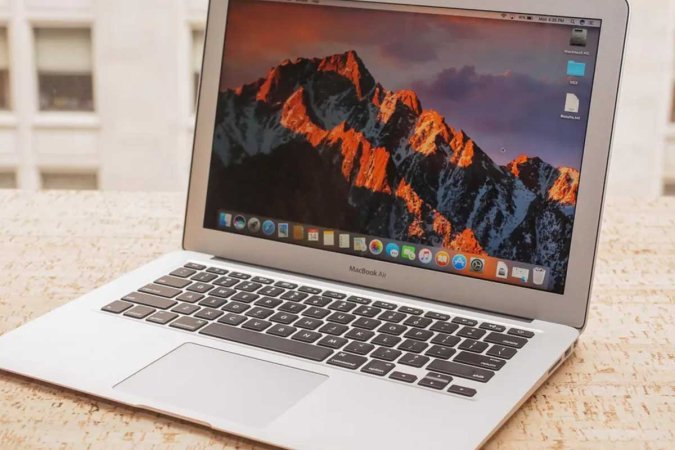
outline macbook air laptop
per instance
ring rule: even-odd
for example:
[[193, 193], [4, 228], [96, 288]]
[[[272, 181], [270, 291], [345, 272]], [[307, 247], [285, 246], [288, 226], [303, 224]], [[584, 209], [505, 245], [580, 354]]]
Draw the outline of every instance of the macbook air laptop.
[[1, 369], [121, 403], [154, 411], [282, 447], [312, 449], [381, 448], [469, 449], [481, 446], [571, 353], [586, 323], [628, 11], [622, 0], [444, 0], [358, 1], [336, 0], [212, 0], [210, 6], [182, 251], [168, 254], [0, 338]]

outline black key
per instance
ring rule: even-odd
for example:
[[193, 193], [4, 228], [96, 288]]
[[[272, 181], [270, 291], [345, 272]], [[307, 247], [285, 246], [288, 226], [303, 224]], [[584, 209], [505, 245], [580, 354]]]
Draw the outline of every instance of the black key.
[[216, 280], [212, 283], [214, 284], [223, 287], [231, 287], [239, 283], [241, 281], [240, 280], [233, 278], [227, 277], [223, 277]]
[[211, 296], [207, 297], [203, 300], [199, 302], [200, 305], [212, 308], [219, 308], [228, 302], [227, 301], [227, 300], [221, 298], [215, 297], [209, 297]]
[[502, 368], [506, 363], [506, 361], [502, 359], [485, 356], [479, 354], [463, 351], [462, 351], [453, 359], [454, 361], [474, 366], [488, 369], [493, 370], [498, 370]]
[[219, 275], [223, 275], [227, 274], [228, 271], [221, 268], [211, 267], [206, 270], [206, 271], [213, 274]]
[[217, 278], [217, 275], [209, 273], [203, 272], [202, 272], [195, 275], [190, 280], [207, 283]]
[[393, 311], [384, 311], [378, 318], [379, 320], [383, 320], [389, 322], [396, 323], [400, 322], [406, 318], [406, 315], [402, 313]]
[[310, 343], [314, 342], [322, 336], [321, 334], [316, 332], [305, 330], [301, 330], [291, 337], [294, 340]]
[[451, 381], [448, 381], [436, 378], [424, 377], [418, 384], [418, 385], [438, 390], [444, 389]]
[[422, 367], [429, 362], [430, 358], [420, 355], [408, 353], [401, 357], [401, 358], [398, 362], [402, 364], [418, 368]]
[[352, 325], [355, 327], [369, 330], [373, 330], [374, 329], [382, 323], [381, 321], [374, 319], [367, 318], [363, 317], [359, 317]]
[[521, 348], [528, 342], [527, 339], [494, 332], [492, 332], [485, 337], [484, 341], [496, 344], [517, 348]]
[[185, 315], [190, 315], [199, 310], [201, 309], [197, 306], [192, 304], [181, 303], [172, 309], [171, 311]]
[[366, 355], [376, 347], [374, 345], [362, 342], [351, 342], [348, 346], [344, 348], [344, 351], [361, 355]]
[[255, 304], [259, 306], [263, 306], [269, 308], [274, 308], [283, 303], [283, 301], [275, 298], [267, 297], [263, 297], [255, 302]]
[[259, 295], [246, 292], [238, 292], [230, 298], [232, 299], [230, 300], [241, 301], [239, 302], [249, 303], [261, 297]]
[[359, 296], [348, 296], [347, 300], [352, 302], [364, 305], [371, 303], [371, 299]]
[[323, 319], [331, 313], [328, 310], [316, 307], [312, 307], [304, 311], [302, 315], [305, 316], [319, 319]]
[[345, 294], [333, 291], [324, 291], [323, 296], [329, 298], [341, 300], [346, 298], [348, 296]]
[[337, 352], [332, 358], [327, 361], [327, 364], [349, 369], [353, 370], [357, 369], [364, 364], [367, 360], [367, 358], [360, 356], [344, 352]]
[[183, 279], [170, 276], [165, 276], [155, 280], [156, 285], [157, 284], [181, 289], [190, 284], [190, 281]]
[[511, 359], [517, 353], [516, 349], [499, 345], [493, 345], [486, 353], [487, 355], [507, 359]]
[[423, 351], [428, 347], [427, 343], [417, 341], [408, 339], [401, 343], [398, 347], [398, 349], [403, 350], [408, 352], [419, 353]]
[[343, 324], [347, 324], [353, 321], [356, 317], [353, 315], [344, 313], [340, 313], [336, 312], [327, 317], [326, 320], [329, 321], [338, 323]]
[[178, 328], [189, 331], [196, 331], [204, 326], [208, 323], [206, 320], [190, 317], [184, 316], [170, 323], [170, 327]]
[[380, 308], [389, 310], [393, 310], [396, 309], [396, 306], [397, 305], [386, 302], [381, 301], [377, 301], [373, 303], [373, 306]]
[[209, 308], [203, 308], [203, 309], [194, 315], [194, 317], [195, 317], [207, 320], [214, 320], [218, 318], [225, 313], [223, 313], [223, 312], [215, 309]]
[[458, 344], [461, 340], [461, 338], [441, 333], [439, 333], [433, 338], [431, 342], [435, 344], [441, 345], [447, 347], [453, 347]]
[[312, 306], [320, 307], [324, 307], [331, 303], [330, 299], [319, 296], [312, 296], [304, 302], [306, 304]]
[[434, 345], [425, 352], [425, 355], [443, 359], [449, 359], [456, 351], [455, 349], [442, 346], [438, 345]]
[[334, 336], [326, 336], [317, 343], [317, 344], [321, 346], [337, 349], [345, 345], [349, 341], [346, 339]]
[[299, 303], [295, 303], [290, 301], [285, 303], [278, 308], [281, 311], [298, 314], [302, 311], [307, 308], [307, 306]]
[[357, 306], [353, 303], [341, 300], [337, 300], [328, 306], [328, 310], [329, 309], [341, 312], [349, 312]]
[[385, 362], [381, 361], [372, 360], [365, 366], [361, 370], [361, 372], [367, 373], [379, 376], [384, 376], [388, 374], [395, 366], [395, 364]]
[[121, 300], [125, 301], [159, 309], [167, 309], [177, 304], [176, 301], [136, 292], [124, 296]]
[[414, 383], [417, 379], [417, 377], [413, 375], [401, 372], [396, 371], [391, 373], [392, 374], [388, 377], [391, 379], [408, 383]]
[[263, 286], [259, 283], [250, 282], [246, 281], [244, 281], [233, 287], [236, 289], [240, 291], [251, 292], [253, 292], [261, 288]]
[[531, 338], [533, 337], [535, 333], [525, 330], [514, 328], [512, 328], [508, 330], [508, 334], [510, 335], [522, 337], [527, 338]]
[[489, 345], [487, 343], [470, 339], [466, 339], [460, 344], [459, 349], [464, 350], [470, 351], [476, 353], [481, 353], [487, 349]]
[[287, 282], [279, 281], [280, 282], [276, 282], [275, 285], [276, 286], [286, 289], [293, 289], [297, 288], [298, 285], [296, 284]]
[[258, 319], [251, 319], [243, 324], [242, 323], [242, 328], [244, 328], [257, 331], [262, 331], [271, 326], [273, 324], [269, 322], [264, 320]]
[[371, 331], [356, 328], [352, 328], [344, 337], [351, 339], [358, 341], [364, 342], [371, 338], [375, 333]]
[[256, 276], [252, 278], [251, 281], [258, 283], [265, 284], [270, 284], [274, 282], [274, 280], [269, 278], [258, 276]]
[[298, 291], [310, 294], [318, 294], [322, 292], [322, 290], [317, 288], [306, 286], [302, 286], [297, 289]]
[[487, 331], [476, 328], [470, 327], [464, 327], [455, 334], [458, 336], [460, 336], [473, 339], [479, 339], [487, 333], [485, 332]]
[[306, 344], [270, 335], [250, 331], [243, 329], [230, 327], [216, 323], [211, 323], [200, 332], [203, 334], [220, 338], [234, 342], [246, 344], [261, 348], [316, 361], [322, 361], [332, 354], [332, 350], [325, 348]]
[[478, 321], [462, 317], [454, 317], [456, 318], [452, 319], [452, 323], [468, 326], [473, 326], [477, 325]]
[[450, 319], [450, 315], [434, 312], [426, 312], [425, 317], [441, 321], [446, 321]]
[[428, 330], [412, 328], [404, 335], [405, 338], [414, 339], [420, 341], [426, 341], [432, 337], [434, 333]]
[[130, 303], [117, 300], [101, 308], [104, 311], [116, 314], [119, 314], [134, 306]]
[[265, 319], [272, 315], [274, 311], [266, 308], [258, 307], [254, 307], [245, 313], [246, 316], [252, 317], [258, 319]]
[[219, 319], [218, 322], [221, 323], [229, 325], [236, 326], [246, 321], [246, 317], [236, 314], [231, 314], [229, 313]]
[[451, 385], [447, 392], [456, 394], [461, 395], [467, 397], [471, 397], [475, 396], [476, 392], [476, 390], [474, 389], [458, 385]]
[[435, 331], [447, 334], [451, 334], [458, 329], [459, 329], [459, 326], [455, 324], [445, 322], [437, 321], [432, 325], [430, 329], [433, 331]]
[[282, 312], [278, 312], [269, 318], [270, 321], [283, 324], [289, 324], [293, 322], [298, 319], [298, 316], [293, 314]]
[[378, 347], [371, 355], [371, 357], [388, 361], [393, 361], [401, 356], [402, 352], [394, 349], [383, 347]]
[[405, 325], [414, 327], [419, 328], [425, 328], [431, 324], [432, 323], [432, 319], [421, 317], [415, 316], [411, 316], [406, 319], [403, 323]]
[[401, 341], [400, 337], [383, 334], [378, 334], [371, 342], [374, 344], [387, 347], [393, 347], [397, 345]]
[[299, 302], [307, 298], [308, 294], [301, 293], [296, 291], [287, 291], [286, 293], [282, 294], [280, 298], [286, 300], [294, 301], [295, 302]]
[[397, 310], [400, 312], [407, 314], [417, 315], [421, 315], [423, 312], [423, 310], [416, 308], [406, 306], [402, 306]]
[[192, 292], [184, 292], [175, 299], [181, 301], [190, 303], [194, 303], [203, 298], [205, 297], [203, 296], [205, 295]]
[[200, 293], [205, 293], [214, 288], [215, 286], [209, 284], [198, 282], [197, 282], [187, 287], [187, 290]]
[[298, 330], [292, 326], [284, 325], [275, 325], [268, 329], [267, 333], [274, 335], [283, 337], [287, 337], [296, 332]]
[[339, 336], [346, 332], [349, 328], [344, 325], [333, 323], [327, 323], [317, 331], [327, 334], [335, 336]]
[[265, 296], [274, 297], [278, 296], [283, 293], [286, 292], [284, 289], [272, 286], [265, 286], [259, 290], [258, 293]]
[[407, 330], [407, 327], [401, 325], [390, 323], [384, 323], [378, 330], [379, 332], [389, 334], [396, 336], [400, 335]]
[[159, 324], [163, 325], [178, 317], [178, 314], [171, 313], [166, 311], [156, 311], [153, 315], [149, 316], [146, 320], [150, 322]]
[[500, 325], [489, 323], [485, 322], [487, 323], [482, 323], [479, 328], [491, 331], [500, 332], [506, 331], [506, 327]]
[[206, 269], [206, 266], [200, 264], [194, 263], [188, 263], [184, 265], [185, 268], [197, 270], [202, 270]]
[[230, 272], [229, 275], [231, 277], [244, 280], [247, 280], [251, 278], [251, 275], [245, 273], [237, 272]]
[[172, 288], [167, 286], [163, 286], [155, 284], [149, 284], [139, 289], [139, 292], [155, 295], [161, 297], [168, 298], [172, 298], [176, 296], [182, 292], [180, 289]]
[[382, 312], [381, 308], [377, 308], [369, 306], [360, 306], [355, 311], [354, 309], [353, 314], [361, 316], [369, 317], [370, 318], [374, 317]]
[[236, 291], [235, 290], [230, 288], [218, 287], [210, 292], [209, 295], [224, 298], [230, 297], [232, 295], [236, 293]]
[[469, 366], [463, 364], [435, 359], [431, 363], [427, 368], [427, 370], [444, 373], [450, 375], [468, 379], [484, 383], [490, 380], [495, 375], [492, 371]]
[[179, 268], [170, 273], [171, 277], [172, 276], [183, 278], [187, 278], [195, 274], [196, 272], [197, 271], [191, 269], [185, 268]]
[[320, 320], [306, 317], [302, 317], [304, 318], [299, 319], [295, 324], [296, 327], [304, 329], [313, 330], [314, 330], [323, 324], [324, 322]]
[[227, 311], [235, 313], [242, 313], [246, 311], [251, 308], [251, 306], [247, 304], [233, 301], [221, 308], [223, 311]]

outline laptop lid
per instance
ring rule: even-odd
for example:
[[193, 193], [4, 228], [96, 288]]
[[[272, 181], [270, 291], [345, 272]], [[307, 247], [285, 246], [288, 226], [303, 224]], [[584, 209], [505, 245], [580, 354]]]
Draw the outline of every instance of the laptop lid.
[[582, 327], [587, 313], [628, 12], [623, 0], [544, 2], [537, 0], [512, 0], [508, 6], [497, 0], [415, 0], [382, 2], [335, 0], [212, 0], [210, 4], [183, 247], [245, 262], [506, 314]]

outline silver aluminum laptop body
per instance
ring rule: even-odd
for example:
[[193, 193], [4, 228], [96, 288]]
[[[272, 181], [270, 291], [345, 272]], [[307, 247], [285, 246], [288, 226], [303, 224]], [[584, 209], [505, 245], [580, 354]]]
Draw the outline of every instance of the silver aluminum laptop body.
[[[475, 448], [481, 446], [569, 355], [586, 322], [628, 11], [623, 0], [571, 1], [509, 0], [412, 0], [388, 2], [321, 0], [314, 3], [225, 0], [212, 0], [210, 6], [183, 249], [162, 257], [23, 326], [0, 337], [0, 369], [131, 406], [151, 410], [274, 445], [291, 448]], [[293, 225], [276, 239], [263, 238], [271, 225], [231, 216], [217, 209], [218, 224], [209, 225], [209, 172], [217, 120], [219, 95], [244, 95], [247, 89], [223, 90], [221, 72], [227, 41], [242, 32], [245, 8], [269, 5], [315, 15], [313, 8], [341, 8], [320, 20], [328, 21], [345, 14], [358, 25], [357, 14], [381, 14], [382, 21], [445, 15], [483, 20], [511, 21], [542, 28], [570, 21], [571, 40], [564, 56], [571, 95], [561, 98], [560, 113], [572, 121], [580, 113], [587, 119], [574, 221], [564, 281], [537, 286], [525, 269], [500, 271], [498, 263], [495, 277], [510, 276], [506, 283], [479, 273], [460, 275], [447, 272], [491, 268], [490, 254], [476, 267], [472, 258], [450, 262], [445, 251], [437, 251], [434, 263], [417, 241], [418, 260], [404, 264], [398, 260], [407, 250], [371, 242], [363, 254], [357, 248], [334, 252], [331, 231], [322, 229], [324, 241], [313, 241], [314, 229], [305, 229], [296, 246], [282, 240], [295, 238]], [[272, 329], [284, 334], [284, 320], [306, 320], [299, 308], [328, 310], [328, 319], [318, 319], [321, 340], [311, 341], [311, 320], [298, 327], [308, 341], [271, 334]], [[286, 61], [280, 70], [302, 63], [331, 75], [341, 70], [340, 61], [335, 59]], [[289, 97], [283, 99], [282, 123], [287, 128], [297, 125], [302, 108]], [[308, 142], [331, 143], [329, 134], [319, 134], [305, 123], [294, 131]], [[370, 334], [353, 324], [368, 317], [368, 311], [377, 311], [378, 328]], [[365, 40], [362, 66], [388, 63], [367, 52], [371, 41]], [[584, 111], [583, 84], [584, 69], [595, 70]], [[391, 177], [366, 186], [392, 196]], [[418, 47], [407, 57], [419, 60], [418, 72], [424, 74], [423, 49]], [[583, 61], [594, 35], [597, 41], [595, 62]], [[313, 124], [329, 125], [312, 98], [316, 110]], [[280, 309], [283, 303], [298, 314], [292, 319]], [[272, 87], [255, 100], [269, 103]], [[390, 83], [397, 82], [392, 73], [379, 72]], [[269, 295], [262, 298], [247, 295], [264, 289]], [[224, 320], [244, 316], [244, 324]], [[408, 109], [420, 109], [406, 96]], [[443, 42], [435, 42], [436, 50], [442, 54]], [[245, 315], [257, 308], [263, 316]], [[354, 72], [343, 71], [340, 75], [349, 78]], [[287, 294], [290, 301], [273, 300]], [[386, 48], [397, 53], [401, 45]], [[429, 85], [415, 84], [420, 91]]]

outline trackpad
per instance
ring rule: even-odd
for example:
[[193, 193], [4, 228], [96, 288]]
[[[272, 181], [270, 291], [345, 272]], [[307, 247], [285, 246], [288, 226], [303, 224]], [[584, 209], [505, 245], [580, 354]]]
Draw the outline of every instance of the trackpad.
[[194, 344], [188, 343], [179, 347], [115, 386], [116, 389], [148, 400], [146, 406], [153, 406], [158, 403], [175, 406], [183, 410], [194, 411], [197, 416], [209, 415], [251, 426], [263, 427], [286, 411], [326, 380], [327, 376]]

